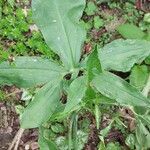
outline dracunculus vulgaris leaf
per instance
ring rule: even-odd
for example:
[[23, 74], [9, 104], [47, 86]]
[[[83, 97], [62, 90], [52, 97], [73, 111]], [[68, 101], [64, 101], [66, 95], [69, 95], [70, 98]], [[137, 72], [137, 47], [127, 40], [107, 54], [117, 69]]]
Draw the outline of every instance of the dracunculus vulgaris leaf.
[[92, 82], [92, 86], [96, 88], [100, 93], [109, 98], [112, 99], [116, 100], [120, 105], [135, 106], [141, 106], [146, 108], [150, 108], [150, 101], [142, 95], [143, 94], [136, 89], [137, 88], [132, 87], [129, 83], [117, 76], [113, 74], [108, 72], [105, 72], [98, 75], [94, 78]]
[[136, 62], [137, 63], [141, 63], [144, 59], [150, 55], [150, 43], [149, 41], [141, 40], [135, 40], [127, 39], [129, 40], [118, 39], [104, 46], [99, 52], [99, 58], [101, 62], [101, 65], [104, 70], [112, 70], [126, 72], [130, 71], [130, 70]]
[[21, 127], [24, 128], [34, 128], [39, 127], [44, 123], [50, 119], [50, 118], [56, 110], [58, 105], [59, 105], [61, 96], [61, 79], [59, 78], [54, 78], [56, 79], [52, 80], [48, 83], [42, 88], [36, 94], [34, 98], [26, 108], [21, 116]]
[[82, 100], [85, 94], [86, 88], [87, 90], [86, 80], [86, 76], [81, 76], [83, 77], [80, 77], [74, 80], [71, 84], [68, 91], [68, 98], [67, 103], [65, 108], [64, 113], [68, 113], [73, 111]]
[[71, 70], [78, 66], [81, 54], [81, 48], [83, 43], [85, 39], [86, 34], [85, 30], [81, 27], [79, 23], [79, 19], [81, 18], [85, 5], [85, 0], [35, 0], [33, 2], [32, 0], [33, 17], [36, 24], [41, 31], [46, 42], [49, 47], [55, 52], [59, 55], [63, 63], [68, 70]]
[[64, 69], [59, 65], [47, 59], [43, 59], [39, 57], [16, 57], [14, 62], [11, 63], [11, 64], [7, 61], [0, 64], [0, 85], [4, 85], [6, 84], [11, 85], [15, 85], [21, 87], [27, 88], [38, 85], [44, 84], [56, 78], [57, 77], [62, 76], [63, 78]]

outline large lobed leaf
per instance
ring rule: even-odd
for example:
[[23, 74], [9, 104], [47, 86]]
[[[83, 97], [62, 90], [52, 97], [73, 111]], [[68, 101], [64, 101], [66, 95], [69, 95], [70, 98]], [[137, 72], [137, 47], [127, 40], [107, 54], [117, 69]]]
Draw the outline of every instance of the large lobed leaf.
[[143, 61], [146, 57], [150, 55], [150, 42], [142, 40], [128, 40], [118, 39], [108, 44], [102, 48], [102, 49], [99, 53], [99, 57], [101, 61], [102, 68], [106, 70], [113, 70], [125, 72], [129, 71], [133, 66], [135, 63], [139, 63]]
[[35, 0], [32, 2], [33, 14], [34, 20], [41, 31], [44, 37], [46, 42], [50, 48], [51, 48], [59, 55], [67, 69], [72, 69], [78, 65], [80, 59], [81, 51], [81, 47], [85, 39], [85, 35], [86, 35], [85, 31], [79, 24], [79, 20], [83, 12], [85, 5], [85, 0]]
[[56, 77], [61, 76], [64, 71], [62, 67], [51, 61], [46, 59], [44, 59], [37, 57], [17, 57], [13, 63], [13, 64], [8, 63], [10, 62], [4, 62], [0, 64], [0, 85], [9, 84], [14, 84], [20, 87], [25, 87], [25, 88], [29, 87], [46, 83], [51, 80], [55, 79]]
[[122, 105], [138, 106], [147, 107], [145, 108], [150, 108], [150, 104], [149, 100], [142, 95], [138, 90], [130, 85], [130, 84], [119, 77], [111, 73], [105, 72], [106, 73], [101, 73], [101, 74], [96, 76], [92, 82], [92, 85], [101, 93], [107, 97], [111, 99], [115, 99], [116, 101]]
[[61, 89], [60, 85], [61, 79], [59, 78], [54, 79], [56, 80], [52, 80], [48, 83], [41, 89], [40, 90], [35, 96], [33, 100], [27, 107], [21, 117], [21, 127], [24, 128], [33, 128], [41, 126], [44, 123], [49, 120], [49, 119], [56, 110], [57, 106], [59, 103], [61, 95]]

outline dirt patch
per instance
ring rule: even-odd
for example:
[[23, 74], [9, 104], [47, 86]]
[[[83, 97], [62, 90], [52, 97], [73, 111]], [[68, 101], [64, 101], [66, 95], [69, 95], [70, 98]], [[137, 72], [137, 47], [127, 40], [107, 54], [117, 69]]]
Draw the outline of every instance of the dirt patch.
[[[0, 103], [0, 150], [7, 150], [12, 141], [20, 127], [18, 116], [16, 113], [14, 106], [13, 106], [9, 104], [4, 103]], [[27, 149], [33, 150], [37, 150], [38, 148], [37, 139], [38, 141], [38, 133], [36, 129], [32, 130], [27, 130], [24, 132], [20, 141], [19, 148], [19, 150], [29, 150]]]

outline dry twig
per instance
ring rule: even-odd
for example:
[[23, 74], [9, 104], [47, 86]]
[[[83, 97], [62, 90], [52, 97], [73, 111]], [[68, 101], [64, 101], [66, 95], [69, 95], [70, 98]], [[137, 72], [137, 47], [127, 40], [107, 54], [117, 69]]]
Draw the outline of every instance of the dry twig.
[[24, 131], [24, 129], [20, 128], [16, 134], [10, 146], [9, 146], [8, 150], [12, 150], [14, 146], [14, 150], [17, 150], [18, 148], [19, 143], [22, 135]]

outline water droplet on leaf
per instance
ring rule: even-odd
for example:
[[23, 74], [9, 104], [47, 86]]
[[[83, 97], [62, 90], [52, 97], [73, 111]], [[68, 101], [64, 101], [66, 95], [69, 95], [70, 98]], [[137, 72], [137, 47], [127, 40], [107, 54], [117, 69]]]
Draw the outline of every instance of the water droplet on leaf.
[[55, 23], [58, 21], [54, 20], [51, 22]]

